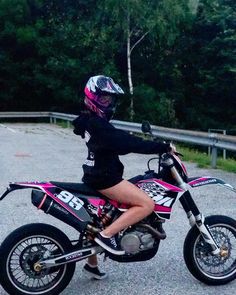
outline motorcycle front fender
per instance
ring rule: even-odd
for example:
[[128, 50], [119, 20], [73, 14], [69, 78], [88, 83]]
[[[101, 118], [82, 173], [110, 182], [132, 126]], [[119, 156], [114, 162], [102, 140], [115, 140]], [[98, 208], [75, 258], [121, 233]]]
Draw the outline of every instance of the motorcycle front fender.
[[209, 177], [207, 176], [205, 177], [198, 177], [190, 178], [188, 182], [188, 186], [189, 185], [194, 188], [202, 186], [215, 184], [219, 185], [236, 193], [236, 188], [235, 188], [231, 185], [227, 183], [223, 180], [218, 178], [213, 177]]

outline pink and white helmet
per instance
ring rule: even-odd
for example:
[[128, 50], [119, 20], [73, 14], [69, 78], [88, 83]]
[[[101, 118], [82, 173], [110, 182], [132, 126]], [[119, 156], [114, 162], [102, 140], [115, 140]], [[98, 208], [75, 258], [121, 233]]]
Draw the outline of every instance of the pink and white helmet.
[[124, 92], [118, 84], [114, 83], [113, 79], [102, 75], [97, 75], [99, 76], [94, 76], [89, 79], [84, 89], [85, 97], [84, 101], [86, 106], [92, 111], [101, 117], [105, 118], [108, 120], [110, 120], [115, 111], [116, 106], [117, 102], [117, 95], [124, 94]]

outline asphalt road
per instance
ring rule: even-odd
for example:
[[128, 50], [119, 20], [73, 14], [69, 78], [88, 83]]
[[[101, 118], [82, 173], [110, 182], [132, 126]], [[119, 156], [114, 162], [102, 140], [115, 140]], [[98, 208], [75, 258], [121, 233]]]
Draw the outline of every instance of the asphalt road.
[[[189, 228], [188, 222], [182, 209], [176, 204], [173, 211], [172, 219], [165, 224], [165, 229], [167, 233], [167, 239], [161, 243], [159, 251], [151, 261], [126, 264], [119, 263], [108, 260], [103, 263], [103, 257], [99, 257], [100, 267], [108, 273], [108, 278], [102, 281], [95, 281], [87, 279], [81, 272], [84, 262], [77, 263], [76, 271], [72, 281], [62, 295], [88, 294], [105, 295], [109, 294], [116, 295], [120, 294], [139, 295], [143, 294], [152, 295], [180, 295], [184, 293], [190, 295], [200, 294], [217, 295], [234, 295], [236, 288], [236, 281], [223, 286], [213, 287], [206, 286], [192, 277], [185, 266], [182, 252], [184, 240]], [[0, 124], [0, 194], [7, 187], [8, 182], [21, 181], [48, 181], [52, 180], [59, 181], [80, 182], [81, 176], [81, 166], [87, 153], [85, 145], [78, 136], [74, 135], [71, 129], [63, 129], [59, 127], [47, 124]], [[77, 234], [74, 230], [53, 218], [39, 211], [30, 202], [30, 190], [13, 192], [0, 203], [0, 244], [13, 229], [25, 224], [35, 222], [51, 223], [57, 226], [72, 238], [76, 238]], [[234, 193], [217, 186], [212, 185], [194, 190], [195, 199], [200, 209], [205, 215], [222, 214], [236, 218], [236, 197]], [[125, 165], [125, 177], [131, 177], [144, 172], [146, 168], [146, 163], [149, 156], [132, 154], [120, 157]], [[190, 176], [215, 176], [221, 178], [236, 187], [236, 179], [235, 174], [227, 173], [217, 170], [198, 169], [194, 164], [186, 164]], [[0, 295], [7, 294], [0, 286]]]

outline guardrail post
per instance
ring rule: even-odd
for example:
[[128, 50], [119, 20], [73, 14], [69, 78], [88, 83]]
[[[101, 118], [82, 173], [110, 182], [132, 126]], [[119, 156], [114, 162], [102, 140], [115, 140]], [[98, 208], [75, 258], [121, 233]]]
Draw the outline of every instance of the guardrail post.
[[[226, 130], [218, 129], [208, 129], [208, 135], [209, 137], [213, 137], [213, 138], [217, 137], [217, 133], [223, 133], [223, 135], [226, 135]], [[226, 157], [226, 149], [223, 149], [223, 158], [225, 161]], [[208, 155], [212, 154], [211, 153], [211, 148], [209, 145], [208, 150]], [[216, 133], [211, 133], [213, 132], [218, 132]]]
[[68, 119], [67, 124], [67, 128], [70, 128], [70, 121]]
[[217, 158], [217, 148], [214, 146], [212, 146], [212, 150], [211, 161], [211, 168], [216, 168]]
[[[223, 149], [223, 159], [226, 160], [226, 149]], [[226, 135], [226, 130], [223, 130], [223, 135]]]

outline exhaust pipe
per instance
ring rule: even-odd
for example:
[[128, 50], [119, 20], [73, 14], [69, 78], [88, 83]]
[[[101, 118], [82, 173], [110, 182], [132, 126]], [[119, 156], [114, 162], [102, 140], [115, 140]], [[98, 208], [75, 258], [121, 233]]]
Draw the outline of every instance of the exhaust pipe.
[[166, 234], [164, 230], [162, 229], [163, 232], [161, 232], [155, 229], [149, 225], [147, 224], [139, 224], [139, 226], [140, 226], [147, 229], [155, 236], [159, 239], [164, 240], [166, 238]]

